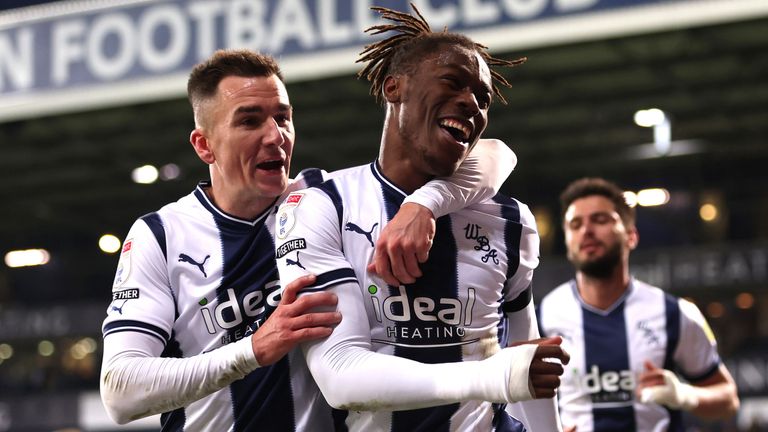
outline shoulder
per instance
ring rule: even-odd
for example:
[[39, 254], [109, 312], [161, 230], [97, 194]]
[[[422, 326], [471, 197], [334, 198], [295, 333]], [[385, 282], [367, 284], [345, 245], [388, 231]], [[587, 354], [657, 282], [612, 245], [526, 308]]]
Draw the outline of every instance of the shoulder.
[[645, 296], [666, 296], [670, 298], [677, 298], [662, 289], [648, 283], [632, 277], [632, 287], [635, 294]]
[[516, 222], [525, 225], [535, 225], [535, 219], [528, 205], [515, 198], [499, 193], [492, 197], [467, 208], [471, 210], [481, 211], [480, 212], [497, 216], [512, 222]]
[[575, 298], [573, 292], [573, 287], [571, 281], [568, 281], [556, 287], [542, 298], [540, 302], [541, 307], [555, 308], [566, 303], [571, 303], [575, 301]]
[[353, 177], [358, 177], [362, 175], [367, 175], [371, 173], [371, 163], [365, 164], [342, 169], [331, 172], [327, 174], [326, 179], [329, 180], [336, 180], [347, 181]]

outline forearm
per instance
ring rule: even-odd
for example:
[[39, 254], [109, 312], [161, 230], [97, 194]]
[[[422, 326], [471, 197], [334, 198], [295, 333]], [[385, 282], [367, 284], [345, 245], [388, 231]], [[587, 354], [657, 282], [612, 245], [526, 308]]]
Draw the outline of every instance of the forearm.
[[326, 350], [320, 345], [307, 350], [308, 363], [315, 379], [328, 402], [336, 409], [364, 411], [385, 410], [404, 410], [435, 406], [470, 400], [481, 400], [500, 403], [530, 399], [531, 395], [528, 386], [528, 369], [536, 347], [528, 345], [503, 350], [492, 357], [482, 361], [430, 364], [425, 364], [398, 357], [377, 353], [358, 347], [341, 347], [331, 352], [317, 353], [312, 350]]
[[360, 298], [360, 286], [356, 283], [341, 283], [328, 290], [338, 294], [337, 309], [344, 318], [329, 337], [322, 340], [303, 344], [306, 360], [315, 380], [329, 403], [338, 409], [365, 410], [402, 410], [441, 405], [467, 400], [481, 400], [495, 402], [510, 402], [532, 398], [529, 387], [529, 369], [536, 347], [531, 345], [506, 349], [482, 361], [433, 364], [426, 364], [394, 356], [371, 351], [370, 331], [367, 314]]
[[493, 139], [484, 139], [479, 141], [471, 153], [451, 176], [432, 180], [405, 199], [404, 203], [411, 202], [419, 204], [430, 210], [436, 218], [456, 211], [489, 198], [495, 195], [512, 172], [517, 161], [515, 154], [501, 141]]
[[[170, 411], [187, 405], [225, 387], [258, 367], [252, 351], [250, 338], [245, 338], [240, 341], [201, 355], [187, 358], [162, 358], [148, 355], [144, 349], [127, 350], [111, 353], [109, 344], [105, 344], [105, 353], [100, 384], [102, 400], [109, 414], [117, 423], [122, 424], [141, 418]], [[127, 335], [114, 334], [108, 337], [113, 338], [131, 337]], [[114, 345], [117, 339], [108, 341]]]
[[737, 413], [739, 406], [739, 402], [735, 385], [729, 382], [725, 382], [702, 387], [694, 386], [698, 399], [698, 406], [691, 412], [697, 416], [708, 419], [725, 419], [733, 416]]

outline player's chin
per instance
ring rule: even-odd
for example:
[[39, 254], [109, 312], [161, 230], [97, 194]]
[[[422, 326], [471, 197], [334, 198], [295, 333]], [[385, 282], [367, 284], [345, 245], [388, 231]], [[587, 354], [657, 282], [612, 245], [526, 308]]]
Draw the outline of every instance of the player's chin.
[[288, 180], [287, 176], [272, 176], [274, 177], [264, 178], [260, 179], [257, 186], [262, 195], [267, 196], [272, 196], [277, 197], [281, 195], [286, 189], [288, 185]]

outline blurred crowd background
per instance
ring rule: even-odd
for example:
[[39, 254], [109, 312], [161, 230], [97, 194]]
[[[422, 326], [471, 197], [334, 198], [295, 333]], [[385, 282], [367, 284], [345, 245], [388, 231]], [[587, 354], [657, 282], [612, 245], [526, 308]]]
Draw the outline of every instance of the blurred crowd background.
[[[355, 56], [366, 42], [361, 30], [373, 19], [366, 8], [373, 3], [406, 10], [406, 1], [279, 0], [58, 1], [6, 0], [0, 3], [0, 248], [5, 260], [0, 265], [0, 431], [157, 429], [156, 418], [119, 428], [106, 418], [98, 397], [102, 321], [108, 304], [120, 245], [133, 220], [189, 192], [208, 172], [187, 143], [194, 124], [184, 91], [189, 68], [218, 47], [245, 46], [274, 54], [283, 65], [298, 131], [292, 171], [311, 166], [331, 170], [368, 162], [376, 157], [383, 111], [368, 94], [367, 84], [355, 78]], [[696, 303], [710, 321], [725, 361], [738, 384], [743, 407], [733, 422], [693, 423], [692, 431], [768, 431], [768, 72], [768, 3], [763, 0], [425, 0], [415, 2], [433, 25], [467, 32], [501, 58], [529, 57], [524, 65], [504, 73], [514, 86], [503, 91], [509, 104], [493, 104], [486, 136], [503, 139], [516, 153], [520, 162], [502, 190], [532, 206], [542, 239], [542, 263], [534, 280], [537, 299], [574, 274], [564, 255], [557, 195], [568, 182], [581, 176], [602, 176], [620, 184], [637, 199], [640, 246], [631, 259], [634, 275]]]

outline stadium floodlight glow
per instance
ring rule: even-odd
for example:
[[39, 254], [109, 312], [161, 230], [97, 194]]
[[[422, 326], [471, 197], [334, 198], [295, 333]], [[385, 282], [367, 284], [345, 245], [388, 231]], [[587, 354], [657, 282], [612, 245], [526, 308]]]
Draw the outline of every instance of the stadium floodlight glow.
[[51, 356], [55, 351], [55, 346], [51, 341], [47, 340], [43, 340], [38, 343], [38, 354], [42, 356], [47, 357]]
[[153, 183], [158, 180], [159, 174], [158, 169], [152, 165], [144, 165], [133, 170], [131, 175], [132, 179], [135, 183], [142, 184], [149, 184]]
[[658, 154], [663, 155], [668, 154], [671, 149], [671, 123], [669, 118], [664, 111], [657, 108], [649, 108], [651, 109], [639, 110], [634, 114], [634, 120], [637, 125], [643, 127], [653, 127], [654, 137], [654, 145]]
[[651, 109], [638, 110], [634, 115], [634, 121], [638, 126], [645, 127], [653, 127], [658, 125], [664, 122], [666, 118], [665, 113], [661, 110], [657, 108], [649, 108]]
[[734, 301], [739, 309], [749, 309], [753, 307], [755, 303], [755, 298], [751, 293], [745, 292], [741, 292], [743, 293], [738, 294]]
[[716, 220], [718, 216], [718, 210], [717, 206], [711, 203], [705, 203], [700, 207], [699, 212], [700, 217], [703, 221], [708, 222], [712, 222]]
[[4, 343], [0, 345], [0, 360], [5, 360], [9, 359], [13, 356], [14, 352], [13, 348], [10, 344]]
[[629, 207], [633, 207], [637, 206], [638, 202], [637, 194], [635, 192], [631, 191], [624, 191], [623, 194], [625, 201]]
[[646, 207], [663, 205], [668, 203], [670, 196], [669, 192], [665, 189], [661, 188], [652, 188], [650, 189], [646, 189], [640, 190], [637, 194], [637, 199], [638, 205]]
[[34, 266], [45, 265], [50, 261], [50, 253], [44, 249], [28, 249], [24, 250], [16, 250], [10, 251], [5, 254], [5, 264], [10, 268], [14, 268]]
[[119, 238], [111, 234], [105, 234], [100, 237], [98, 242], [100, 250], [106, 253], [111, 254], [115, 253], [120, 250], [121, 246], [121, 242]]
[[180, 167], [176, 164], [172, 163], [167, 164], [162, 166], [159, 171], [160, 179], [166, 181], [173, 180], [179, 177], [181, 173]]

